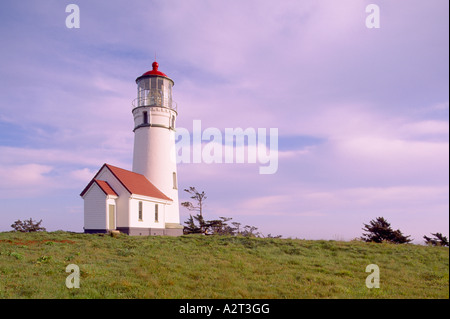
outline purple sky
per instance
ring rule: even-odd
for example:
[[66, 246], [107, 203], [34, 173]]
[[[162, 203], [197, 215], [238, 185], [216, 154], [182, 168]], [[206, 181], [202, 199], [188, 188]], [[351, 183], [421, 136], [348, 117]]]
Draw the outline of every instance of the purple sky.
[[[363, 224], [381, 215], [417, 242], [432, 232], [449, 233], [449, 83], [448, 2], [441, 0], [385, 0], [205, 1], [13, 1], [7, 0], [0, 3], [0, 175], [0, 231], [6, 231], [17, 218], [42, 219], [47, 230], [83, 231], [83, 201], [78, 195], [104, 162], [131, 170], [133, 141], [131, 103], [136, 96], [135, 78], [149, 70], [156, 54], [161, 70], [175, 81], [174, 98], [178, 104], [178, 126], [192, 131], [193, 120], [201, 120], [203, 128], [279, 128], [279, 161], [276, 175], [259, 175], [259, 164], [179, 164], [179, 190], [192, 186], [207, 193], [206, 218], [225, 216], [242, 223], [257, 226], [261, 233], [311, 239], [352, 239], [361, 235]], [[71, 2], [80, 7], [80, 29], [67, 29], [65, 8]], [[380, 7], [380, 29], [366, 29], [366, 6], [373, 3]], [[181, 207], [181, 221], [187, 220], [188, 212]], [[181, 202], [189, 198], [180, 192]]]

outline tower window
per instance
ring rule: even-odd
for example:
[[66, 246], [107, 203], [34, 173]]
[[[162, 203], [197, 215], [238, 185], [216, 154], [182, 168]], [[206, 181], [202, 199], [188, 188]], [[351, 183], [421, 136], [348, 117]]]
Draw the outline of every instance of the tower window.
[[172, 116], [171, 121], [171, 128], [175, 128], [175, 116]]
[[143, 219], [143, 205], [142, 201], [139, 201], [138, 207], [139, 205], [138, 217], [139, 221], [142, 221]]
[[158, 222], [159, 218], [158, 205], [159, 204], [155, 204], [155, 222]]
[[148, 113], [149, 112], [145, 111], [143, 113], [143, 124], [148, 124]]
[[176, 172], [173, 172], [173, 189], [177, 189], [177, 179]]

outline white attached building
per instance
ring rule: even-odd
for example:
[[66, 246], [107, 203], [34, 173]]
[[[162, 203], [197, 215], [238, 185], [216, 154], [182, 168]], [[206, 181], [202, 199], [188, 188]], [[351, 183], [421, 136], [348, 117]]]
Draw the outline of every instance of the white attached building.
[[166, 214], [167, 206], [172, 205], [173, 201], [159, 190], [142, 175], [110, 165], [104, 164], [100, 170], [86, 187], [80, 195], [84, 200], [84, 232], [89, 233], [105, 233], [112, 230], [117, 230], [132, 235], [180, 235], [180, 225], [171, 223], [166, 221]]
[[183, 234], [183, 227], [180, 223], [178, 200], [177, 171], [174, 152], [175, 148], [175, 124], [177, 113], [176, 105], [172, 100], [172, 89], [174, 82], [163, 73], [158, 70], [158, 63], [154, 61], [152, 70], [145, 73], [136, 79], [138, 87], [138, 98], [133, 101], [134, 135], [133, 171], [128, 171], [105, 163], [80, 195], [84, 200], [84, 231], [88, 233], [106, 232], [116, 230], [132, 235], [166, 235], [177, 236]]

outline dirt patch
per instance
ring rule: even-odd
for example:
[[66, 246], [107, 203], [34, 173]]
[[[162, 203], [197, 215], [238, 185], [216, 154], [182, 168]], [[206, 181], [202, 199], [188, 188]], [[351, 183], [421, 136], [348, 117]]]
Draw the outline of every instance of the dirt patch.
[[64, 243], [73, 244], [77, 243], [75, 241], [67, 240], [28, 240], [24, 241], [4, 240], [0, 240], [0, 243], [3, 242], [14, 245], [24, 245], [26, 246], [38, 244], [42, 244], [47, 242], [60, 243]]

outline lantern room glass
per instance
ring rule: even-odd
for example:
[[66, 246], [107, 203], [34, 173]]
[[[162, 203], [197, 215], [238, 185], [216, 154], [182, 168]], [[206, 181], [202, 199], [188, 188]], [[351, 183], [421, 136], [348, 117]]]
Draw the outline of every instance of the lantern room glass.
[[172, 103], [172, 88], [173, 84], [170, 80], [160, 77], [146, 77], [148, 78], [143, 78], [138, 81], [138, 101], [137, 106], [160, 106], [169, 108], [173, 108]]

